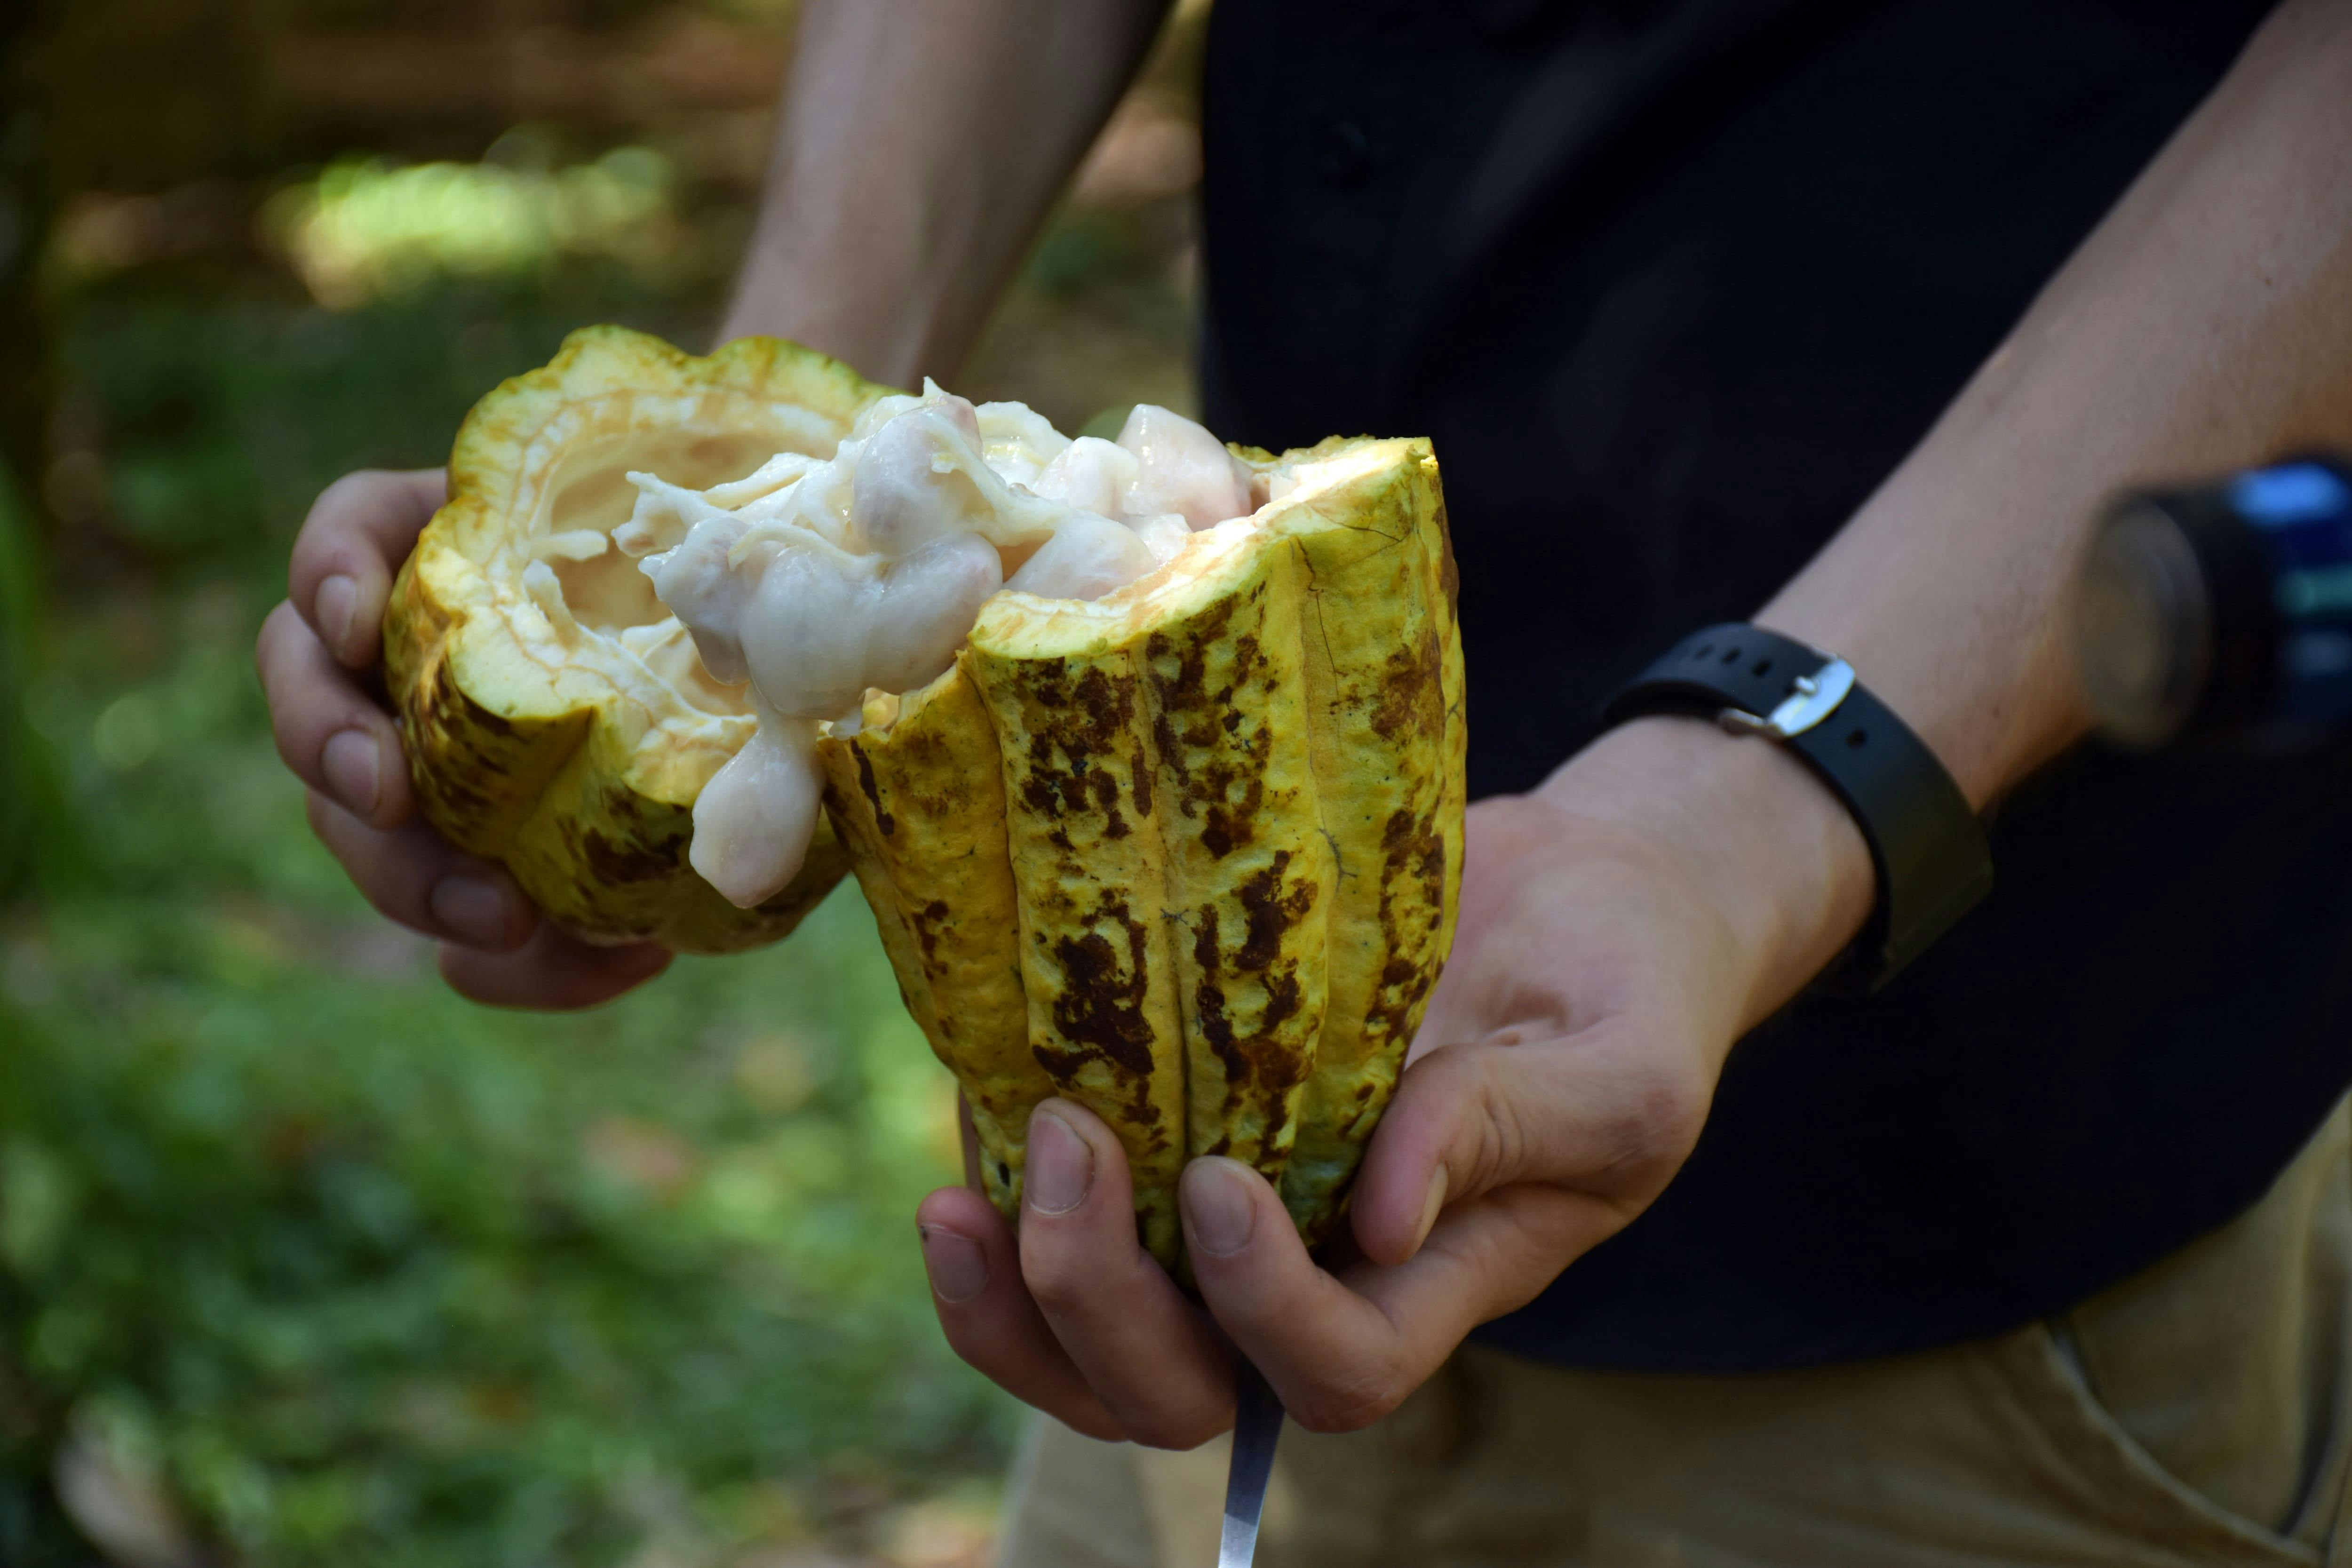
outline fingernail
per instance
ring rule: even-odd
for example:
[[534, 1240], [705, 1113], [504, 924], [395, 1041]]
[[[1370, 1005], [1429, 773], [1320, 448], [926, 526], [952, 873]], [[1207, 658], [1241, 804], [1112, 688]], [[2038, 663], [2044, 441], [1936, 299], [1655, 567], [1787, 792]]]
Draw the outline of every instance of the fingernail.
[[333, 574], [320, 583], [314, 597], [314, 615], [318, 626], [331, 651], [341, 660], [346, 653], [356, 606], [356, 583], [345, 574]]
[[1193, 1161], [1184, 1173], [1180, 1184], [1180, 1198], [1190, 1247], [1216, 1256], [1231, 1256], [1244, 1247], [1252, 1237], [1256, 1209], [1249, 1185], [1252, 1178], [1246, 1168], [1222, 1157], [1205, 1157]]
[[1068, 1213], [1086, 1200], [1094, 1178], [1094, 1151], [1068, 1122], [1050, 1110], [1041, 1110], [1031, 1119], [1024, 1194], [1028, 1206], [1044, 1215], [1054, 1215]]
[[321, 772], [331, 792], [341, 805], [362, 817], [371, 817], [381, 797], [381, 749], [374, 736], [363, 730], [349, 729], [336, 732], [325, 742], [320, 758]]
[[434, 889], [428, 904], [435, 918], [453, 937], [477, 947], [498, 949], [505, 946], [508, 925], [506, 902], [499, 888], [483, 879], [458, 873], [443, 879]]
[[945, 1227], [919, 1224], [925, 1265], [932, 1289], [940, 1299], [952, 1305], [967, 1301], [981, 1294], [989, 1281], [989, 1268], [984, 1250], [974, 1239]]
[[1447, 1168], [1441, 1163], [1435, 1168], [1425, 1195], [1423, 1208], [1412, 1245], [1411, 1251], [1417, 1252], [1430, 1232], [1443, 1209], [1450, 1188], [1450, 1175]]

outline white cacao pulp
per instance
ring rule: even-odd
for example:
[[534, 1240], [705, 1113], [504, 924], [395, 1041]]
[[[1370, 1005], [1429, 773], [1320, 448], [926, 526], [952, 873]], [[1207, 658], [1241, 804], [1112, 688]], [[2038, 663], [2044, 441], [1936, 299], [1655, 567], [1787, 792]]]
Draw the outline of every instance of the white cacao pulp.
[[868, 689], [903, 694], [946, 671], [990, 595], [1007, 590], [1051, 599], [1097, 600], [1175, 558], [1192, 532], [1253, 511], [1252, 475], [1202, 426], [1161, 407], [1137, 405], [1116, 441], [1064, 437], [1044, 418], [1017, 402], [975, 405], [927, 382], [923, 395], [884, 398], [868, 408], [830, 460], [784, 452], [743, 479], [697, 492], [635, 472], [636, 508], [611, 537], [639, 565], [688, 635], [709, 678], [725, 685], [749, 684], [757, 735], [709, 781], [696, 803], [690, 864], [739, 907], [758, 904], [787, 885], [804, 860], [822, 797], [814, 745], [825, 723], [853, 724]]

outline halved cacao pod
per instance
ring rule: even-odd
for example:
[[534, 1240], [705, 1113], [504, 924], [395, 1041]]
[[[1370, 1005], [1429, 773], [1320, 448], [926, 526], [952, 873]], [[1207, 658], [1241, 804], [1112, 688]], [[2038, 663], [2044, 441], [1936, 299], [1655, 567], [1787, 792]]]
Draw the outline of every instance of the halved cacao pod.
[[396, 581], [383, 623], [386, 670], [425, 819], [460, 849], [504, 863], [552, 920], [593, 942], [656, 940], [686, 952], [735, 952], [784, 936], [845, 873], [845, 856], [824, 829], [794, 881], [755, 909], [734, 908], [688, 867], [692, 804], [707, 781], [753, 733], [754, 721], [740, 691], [709, 680], [686, 634], [606, 535], [629, 516], [635, 495], [624, 475], [641, 468], [697, 487], [739, 478], [781, 450], [830, 455], [866, 404], [888, 393], [818, 353], [772, 340], [745, 339], [701, 359], [624, 328], [597, 327], [572, 333], [551, 364], [505, 383], [477, 405], [458, 434], [449, 464], [449, 500], [431, 521]]
[[971, 1100], [991, 1199], [1017, 1215], [1028, 1111], [1057, 1093], [1090, 1105], [1119, 1132], [1134, 1165], [1140, 1230], [1157, 1257], [1180, 1263], [1173, 1184], [1192, 1154], [1232, 1154], [1268, 1175], [1310, 1243], [1331, 1230], [1449, 947], [1462, 863], [1465, 727], [1454, 574], [1435, 460], [1424, 440], [1335, 440], [1280, 457], [1236, 449], [1273, 498], [1255, 513], [1195, 535], [1170, 564], [1091, 604], [1002, 593], [987, 605], [955, 668], [915, 692], [868, 698], [859, 731], [821, 742], [828, 819], [796, 880], [756, 910], [731, 907], [688, 866], [694, 799], [755, 728], [740, 690], [713, 682], [642, 574], [605, 537], [632, 510], [632, 468], [696, 488], [738, 478], [784, 449], [827, 457], [881, 388], [823, 356], [771, 340], [743, 340], [701, 360], [617, 327], [575, 332], [555, 361], [486, 396], [458, 436], [449, 494], [396, 583], [384, 629], [387, 667], [425, 818], [460, 847], [503, 861], [555, 920], [593, 940], [657, 939], [690, 952], [740, 950], [784, 935], [854, 863], [909, 1009]]
[[1435, 461], [1425, 440], [1335, 440], [1283, 457], [1241, 452], [1276, 497], [1255, 514], [1197, 535], [1170, 565], [1092, 604], [1003, 593], [986, 605], [956, 667], [917, 692], [869, 698], [859, 731], [821, 742], [829, 814], [850, 854], [911, 1011], [970, 1100], [988, 1194], [1009, 1217], [1018, 1213], [1028, 1112], [1055, 1094], [1085, 1102], [1118, 1131], [1131, 1161], [1143, 1239], [1164, 1262], [1179, 1259], [1174, 1184], [1191, 1156], [1230, 1154], [1273, 1180], [1310, 1244], [1331, 1229], [1450, 945], [1462, 861], [1465, 725], [1454, 575]]

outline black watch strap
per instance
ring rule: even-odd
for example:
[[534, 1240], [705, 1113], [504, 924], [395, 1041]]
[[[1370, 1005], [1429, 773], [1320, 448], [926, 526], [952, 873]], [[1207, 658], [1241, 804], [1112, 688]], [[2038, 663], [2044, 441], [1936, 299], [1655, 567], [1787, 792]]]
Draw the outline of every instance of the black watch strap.
[[1992, 873], [1987, 835], [1956, 784], [1926, 743], [1860, 683], [1845, 662], [1788, 637], [1736, 622], [1710, 626], [1691, 635], [1608, 699], [1601, 711], [1605, 725], [1662, 712], [1714, 718], [1727, 730], [1779, 740], [1802, 759], [1841, 799], [1856, 821], [1870, 849], [1878, 883], [1874, 914], [1844, 960], [1822, 979], [1834, 990], [1875, 991], [1936, 941], [1990, 891]]

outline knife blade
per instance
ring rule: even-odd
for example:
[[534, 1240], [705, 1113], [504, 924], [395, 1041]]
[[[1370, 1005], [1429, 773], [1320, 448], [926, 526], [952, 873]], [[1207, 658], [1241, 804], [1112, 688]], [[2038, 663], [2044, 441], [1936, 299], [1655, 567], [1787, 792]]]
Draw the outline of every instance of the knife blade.
[[1236, 1415], [1217, 1568], [1251, 1568], [1273, 1460], [1285, 1418], [1284, 1407], [1265, 1379], [1246, 1358], [1236, 1355]]

